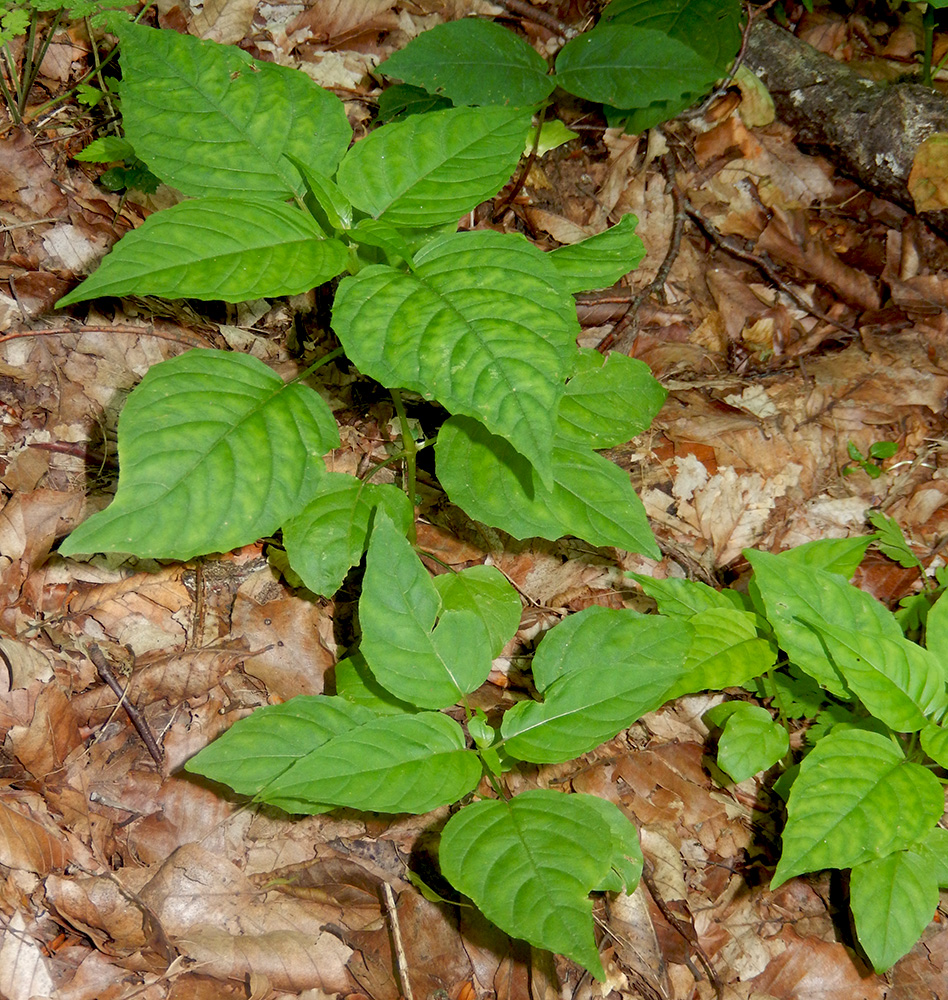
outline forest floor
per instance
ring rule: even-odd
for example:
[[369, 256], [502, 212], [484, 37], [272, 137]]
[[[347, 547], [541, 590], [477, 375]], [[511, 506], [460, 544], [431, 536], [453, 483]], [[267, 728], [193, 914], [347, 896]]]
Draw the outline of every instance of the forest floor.
[[[140, 1000], [349, 996], [399, 1000], [398, 965], [407, 968], [418, 1000], [630, 997], [807, 1000], [948, 1000], [948, 894], [919, 944], [884, 977], [873, 973], [854, 947], [837, 877], [798, 877], [770, 893], [779, 815], [759, 777], [725, 787], [711, 777], [702, 714], [721, 694], [681, 698], [578, 761], [517, 771], [511, 786], [571, 788], [612, 799], [638, 824], [651, 877], [633, 896], [596, 903], [607, 982], [505, 937], [470, 910], [428, 901], [408, 881], [412, 870], [431, 880], [430, 845], [447, 812], [390, 818], [345, 812], [299, 819], [248, 808], [182, 774], [182, 763], [251, 708], [328, 687], [351, 594], [330, 602], [301, 600], [270, 567], [263, 544], [181, 565], [63, 560], [53, 548], [82, 519], [106, 503], [116, 478], [115, 427], [124, 397], [151, 365], [198, 345], [250, 352], [289, 378], [300, 368], [290, 348], [301, 332], [314, 343], [329, 342], [319, 295], [222, 307], [130, 299], [57, 314], [52, 304], [89, 271], [113, 242], [170, 199], [167, 191], [121, 198], [96, 184], [100, 169], [71, 159], [97, 134], [101, 116], [73, 105], [0, 135], [0, 646], [5, 658], [0, 699], [0, 995], [13, 1000]], [[481, 696], [500, 702], [518, 685], [518, 659], [552, 623], [588, 606], [649, 608], [626, 572], [685, 576], [721, 586], [746, 577], [745, 546], [777, 551], [812, 539], [866, 534], [869, 508], [894, 517], [929, 571], [944, 565], [948, 525], [948, 243], [912, 215], [838, 175], [829, 159], [803, 152], [780, 120], [767, 121], [735, 87], [700, 117], [637, 137], [610, 130], [588, 106], [559, 109], [580, 138], [536, 160], [516, 197], [483, 205], [464, 225], [523, 232], [545, 249], [576, 241], [634, 212], [647, 252], [643, 265], [607, 293], [578, 296], [583, 345], [621, 351], [646, 361], [670, 394], [650, 432], [608, 455], [633, 476], [661, 546], [661, 562], [572, 540], [520, 542], [466, 520], [422, 474], [418, 545], [452, 568], [490, 561], [524, 596], [522, 626]], [[244, 47], [257, 57], [299, 67], [344, 99], [358, 137], [368, 127], [379, 90], [368, 74], [382, 58], [437, 21], [500, 8], [462, 1], [325, 0], [312, 6], [229, 0], [192, 9], [164, 0], [159, 24]], [[916, 44], [913, 22], [804, 12], [787, 3], [801, 36], [825, 52], [877, 73], [909, 72]], [[329, 467], [354, 474], [388, 458], [397, 432], [391, 405], [373, 386], [337, 371], [322, 384], [343, 432]], [[55, 37], [34, 98], [37, 106], [87, 68], [90, 48], [80, 27]], [[165, 750], [156, 764], [87, 655], [96, 642]], [[856, 582], [890, 605], [919, 586], [918, 575], [870, 552]], [[898, 446], [875, 478], [853, 463], [848, 450], [889, 440]], [[582, 24], [582, 3], [558, 0], [540, 6], [567, 23]], [[553, 37], [545, 27], [508, 14], [506, 21], [542, 46]], [[671, 269], [640, 302], [672, 249]], [[381, 886], [390, 885], [398, 904], [386, 907]], [[392, 953], [395, 923], [405, 951]]]

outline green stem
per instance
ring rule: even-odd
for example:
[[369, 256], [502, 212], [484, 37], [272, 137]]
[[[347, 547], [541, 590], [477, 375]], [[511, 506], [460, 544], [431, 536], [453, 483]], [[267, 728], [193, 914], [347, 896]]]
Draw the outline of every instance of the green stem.
[[[416, 479], [416, 457], [418, 448], [411, 430], [401, 394], [397, 388], [390, 391], [399, 422], [402, 441], [403, 457], [406, 483], [405, 487], [414, 513], [415, 507]], [[417, 538], [413, 517], [409, 538], [412, 545], [416, 544]]]
[[931, 88], [933, 84], [932, 75], [932, 60], [933, 38], [935, 23], [935, 10], [931, 3], [927, 3], [923, 12], [923, 59], [921, 79], [922, 84]]
[[342, 347], [333, 350], [325, 355], [293, 379], [287, 384], [293, 384], [301, 381], [309, 376], [321, 367], [338, 357], [343, 355], [344, 351]]

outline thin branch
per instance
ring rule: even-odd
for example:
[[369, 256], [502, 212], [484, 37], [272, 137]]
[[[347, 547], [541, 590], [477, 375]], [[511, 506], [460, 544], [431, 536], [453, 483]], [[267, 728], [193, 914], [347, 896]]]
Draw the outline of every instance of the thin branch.
[[100, 678], [107, 684], [118, 697], [127, 714], [129, 719], [139, 734], [149, 752], [160, 768], [164, 763], [164, 755], [157, 743], [147, 723], [138, 710], [126, 697], [127, 689], [123, 689], [114, 675], [104, 655], [96, 643], [91, 643], [88, 648], [89, 657], [95, 666]]
[[524, 0], [490, 0], [496, 5], [512, 13], [545, 27], [556, 34], [568, 40], [578, 36], [580, 32], [576, 29], [566, 24], [547, 12], [539, 9]]

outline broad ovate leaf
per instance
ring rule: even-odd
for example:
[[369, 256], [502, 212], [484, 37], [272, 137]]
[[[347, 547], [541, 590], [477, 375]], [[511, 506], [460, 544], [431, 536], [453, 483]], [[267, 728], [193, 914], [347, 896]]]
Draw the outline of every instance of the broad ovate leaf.
[[234, 302], [273, 296], [298, 294], [316, 287], [344, 271], [348, 261], [348, 248], [340, 241], [326, 238], [309, 215], [290, 205], [265, 199], [210, 197], [188, 200], [151, 215], [140, 227], [123, 237], [90, 277], [56, 304], [60, 307], [106, 295], [149, 294], [171, 299], [186, 297]]
[[704, 714], [705, 721], [723, 728], [718, 743], [717, 762], [721, 769], [736, 782], [740, 782], [770, 767], [789, 751], [789, 738], [787, 730], [772, 718], [769, 712], [760, 706], [744, 702], [724, 702]]
[[824, 623], [877, 638], [902, 639], [901, 629], [895, 619], [879, 601], [849, 584], [844, 577], [817, 567], [803, 564], [789, 553], [777, 555], [761, 551], [745, 550], [745, 554], [754, 570], [753, 585], [758, 591], [780, 646], [787, 654], [790, 660], [819, 682], [829, 692], [847, 701], [851, 696], [841, 675], [827, 653], [818, 631]]
[[[591, 891], [615, 883], [614, 872], [627, 870], [627, 857], [639, 858], [634, 828], [615, 805], [585, 794], [568, 795], [544, 789], [527, 791], [506, 801], [484, 800], [465, 807], [449, 819], [440, 837], [439, 860], [443, 874], [460, 891], [470, 897], [487, 917], [510, 935], [577, 961], [602, 981], [605, 977], [593, 934]], [[607, 809], [616, 814], [607, 818]]]
[[282, 704], [262, 707], [235, 723], [221, 736], [187, 761], [185, 770], [227, 785], [242, 795], [255, 796], [298, 761], [335, 736], [371, 722], [375, 717], [369, 709], [340, 698], [320, 696], [297, 696]]
[[418, 708], [397, 698], [381, 686], [375, 678], [360, 651], [355, 651], [349, 656], [337, 662], [333, 670], [335, 681], [336, 694], [350, 702], [369, 708], [377, 716], [394, 715], [419, 712]]
[[814, 626], [834, 663], [844, 678], [847, 686], [862, 702], [873, 716], [897, 732], [916, 732], [926, 725], [926, 716], [940, 716], [947, 704], [945, 669], [934, 654], [901, 636], [890, 637], [832, 625], [824, 621]]
[[702, 582], [679, 578], [656, 579], [642, 574], [630, 573], [645, 593], [656, 601], [660, 613], [667, 616], [687, 619], [698, 612], [713, 609], [731, 609], [746, 610], [741, 594], [732, 590], [719, 591]]
[[575, 340], [579, 329], [572, 300], [557, 287], [556, 273], [542, 252], [519, 236], [485, 231], [437, 236], [416, 254], [413, 274], [382, 265], [371, 266], [341, 281], [333, 309], [333, 326], [352, 361], [364, 373], [390, 387], [405, 387], [437, 400], [453, 412], [473, 417], [507, 440], [538, 469], [543, 480], [550, 477], [550, 452], [557, 408], [576, 353]]
[[299, 576], [307, 588], [317, 594], [329, 597], [338, 590], [350, 568], [360, 560], [365, 547], [373, 512], [379, 507], [383, 508], [403, 536], [410, 530], [414, 514], [407, 496], [394, 486], [368, 483], [340, 473], [327, 473], [314, 491], [313, 499], [297, 514], [283, 524], [283, 537], [290, 566]]
[[121, 100], [123, 129], [136, 154], [164, 181], [191, 196], [230, 195], [242, 198], [267, 198], [279, 201], [304, 192], [299, 174], [284, 154], [292, 154], [316, 173], [331, 177], [348, 146], [352, 135], [342, 102], [300, 71], [252, 58], [238, 47], [202, 41], [190, 35], [127, 23], [118, 28], [122, 54]]
[[944, 792], [938, 779], [927, 769], [906, 759], [898, 746], [881, 734], [858, 729], [841, 729], [826, 735], [803, 761], [792, 787], [787, 806], [788, 818], [782, 836], [782, 855], [770, 886], [773, 890], [795, 875], [827, 868], [848, 869], [910, 846], [938, 823], [945, 806]]
[[693, 639], [679, 677], [666, 694], [668, 700], [699, 691], [737, 686], [767, 672], [775, 662], [777, 650], [771, 643], [757, 636], [756, 618], [753, 614], [732, 608], [707, 608], [686, 619], [693, 630]]
[[572, 293], [608, 287], [636, 268], [645, 255], [644, 244], [634, 232], [638, 221], [633, 214], [624, 215], [619, 223], [603, 232], [573, 244], [555, 249], [548, 254], [568, 290]]
[[412, 39], [405, 48], [395, 53], [377, 67], [386, 75], [446, 96], [457, 105], [504, 105], [523, 107], [537, 104], [549, 96], [554, 87], [546, 62], [530, 45], [512, 32], [491, 21], [469, 18], [439, 24]]
[[559, 440], [595, 449], [611, 448], [625, 443], [648, 428], [664, 403], [667, 392], [655, 378], [645, 363], [619, 353], [612, 353], [602, 366], [581, 371], [570, 378], [559, 408], [557, 430]]
[[585, 99], [625, 109], [644, 108], [654, 101], [665, 101], [675, 97], [704, 92], [711, 88], [721, 71], [685, 44], [660, 31], [615, 24], [601, 26], [570, 41], [561, 49], [556, 61], [556, 82], [562, 88]]
[[451, 500], [476, 520], [495, 526], [518, 538], [576, 536], [596, 546], [611, 546], [659, 558], [660, 552], [652, 534], [643, 505], [633, 489], [629, 475], [607, 459], [586, 447], [558, 439], [552, 454], [552, 485], [545, 485], [536, 469], [503, 438], [490, 433], [483, 425], [466, 417], [453, 417], [442, 426], [436, 446], [438, 477]]
[[476, 108], [452, 108], [413, 117], [378, 128], [351, 148], [340, 166], [336, 181], [355, 207], [369, 215], [403, 228], [425, 228], [453, 222], [498, 192], [509, 179], [519, 161], [531, 119], [530, 111], [495, 107]]
[[152, 367], [130, 395], [121, 414], [118, 427], [120, 475], [117, 494], [111, 505], [82, 523], [61, 546], [62, 555], [108, 551], [128, 552], [143, 557], [187, 560], [196, 555], [236, 548], [269, 534], [306, 503], [326, 471], [322, 455], [339, 444], [338, 432], [329, 407], [314, 391], [300, 384], [286, 384], [259, 360], [246, 355], [199, 348]]
[[601, 25], [620, 24], [659, 31], [686, 45], [717, 67], [722, 73], [739, 50], [741, 39], [741, 5], [739, 0], [612, 0], [602, 12]]
[[479, 614], [471, 610], [443, 610], [437, 590], [403, 533], [398, 530], [383, 511], [377, 512], [368, 548], [365, 574], [359, 608], [362, 636], [360, 650], [379, 684], [400, 699], [423, 708], [442, 708], [453, 704], [478, 687], [488, 676], [491, 665], [491, 643], [488, 630]]
[[500, 571], [493, 566], [477, 565], [460, 571], [445, 573], [434, 578], [433, 582], [438, 593], [444, 610], [469, 610], [482, 618], [489, 634], [491, 655], [498, 656], [506, 643], [514, 634], [519, 626], [522, 609], [521, 600], [517, 592]]
[[[611, 738], [645, 714], [664, 704], [667, 692], [679, 677], [692, 639], [692, 628], [679, 621], [621, 611], [599, 616], [594, 624], [591, 617], [566, 630], [566, 637], [554, 640], [550, 660], [559, 664], [555, 669], [541, 667], [540, 676], [534, 675], [544, 701], [522, 701], [505, 714], [501, 730], [505, 752], [520, 759], [538, 763], [561, 762], [579, 756]], [[546, 688], [543, 684], [555, 673], [560, 673]], [[553, 630], [554, 637], [562, 625]]]
[[938, 880], [927, 858], [911, 848], [867, 861], [853, 868], [850, 880], [850, 903], [859, 942], [878, 973], [884, 973], [911, 950], [934, 915], [939, 903]]
[[294, 763], [261, 792], [260, 799], [290, 812], [306, 811], [299, 807], [311, 802], [385, 813], [424, 813], [461, 798], [477, 787], [482, 771], [478, 754], [466, 749], [464, 731], [449, 716], [435, 712], [378, 716], [331, 738]]

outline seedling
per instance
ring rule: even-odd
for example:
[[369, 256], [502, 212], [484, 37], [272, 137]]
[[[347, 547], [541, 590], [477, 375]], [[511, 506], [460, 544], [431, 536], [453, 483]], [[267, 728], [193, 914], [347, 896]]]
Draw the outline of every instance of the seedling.
[[875, 442], [870, 446], [868, 456], [864, 455], [851, 440], [846, 447], [850, 458], [857, 465], [853, 466], [847, 465], [842, 470], [843, 475], [851, 475], [859, 467], [874, 480], [878, 478], [883, 474], [882, 461], [897, 454], [898, 446], [896, 442], [887, 441]]
[[[825, 866], [853, 869], [852, 903], [860, 941], [877, 968], [885, 969], [910, 947], [934, 912], [938, 885], [948, 885], [948, 832], [936, 828], [945, 800], [933, 768], [947, 765], [945, 658], [948, 647], [948, 605], [934, 604], [928, 616], [927, 649], [909, 642], [888, 610], [847, 583], [871, 539], [815, 542], [781, 555], [747, 552], [755, 572], [750, 598], [685, 581], [639, 579], [658, 604], [658, 615], [591, 607], [546, 633], [531, 664], [537, 695], [489, 718], [468, 703], [520, 621], [520, 598], [497, 569], [479, 567], [431, 578], [412, 545], [414, 505], [396, 488], [328, 471], [321, 456], [340, 443], [331, 410], [306, 380], [339, 352], [327, 353], [290, 384], [251, 356], [198, 349], [152, 367], [129, 397], [119, 421], [120, 484], [112, 505], [82, 523], [61, 546], [63, 555], [110, 551], [181, 560], [246, 544], [282, 529], [288, 564], [310, 591], [330, 596], [365, 552], [358, 647], [336, 666], [336, 695], [304, 696], [256, 711], [191, 759], [186, 768], [291, 814], [313, 814], [341, 807], [395, 813], [453, 807], [440, 839], [439, 864], [448, 881], [508, 933], [568, 956], [605, 979], [593, 932], [590, 892], [632, 890], [643, 864], [635, 828], [619, 808], [594, 796], [536, 790], [510, 796], [503, 776], [519, 762], [560, 764], [594, 749], [652, 710], [683, 694], [766, 679], [775, 696], [806, 678], [842, 709], [787, 789], [788, 819], [774, 885]], [[415, 447], [402, 391], [438, 400], [449, 413], [435, 444], [438, 479], [452, 501], [471, 516], [520, 537], [566, 535], [659, 557], [659, 551], [627, 475], [597, 453], [647, 429], [665, 394], [641, 362], [579, 350], [573, 292], [609, 285], [634, 267], [643, 253], [630, 216], [599, 236], [545, 254], [518, 236], [489, 231], [455, 232], [457, 219], [502, 188], [519, 163], [532, 113], [515, 107], [450, 107], [384, 125], [354, 146], [341, 102], [301, 74], [192, 37], [127, 24], [118, 28], [123, 52], [122, 105], [127, 143], [156, 176], [191, 196], [122, 239], [96, 272], [59, 304], [128, 293], [233, 300], [298, 293], [339, 277], [331, 324], [350, 362], [393, 393], [410, 495]], [[786, 753], [786, 732], [764, 709], [721, 709], [723, 768], [738, 778], [769, 766]], [[764, 753], [747, 753], [748, 726]]]

